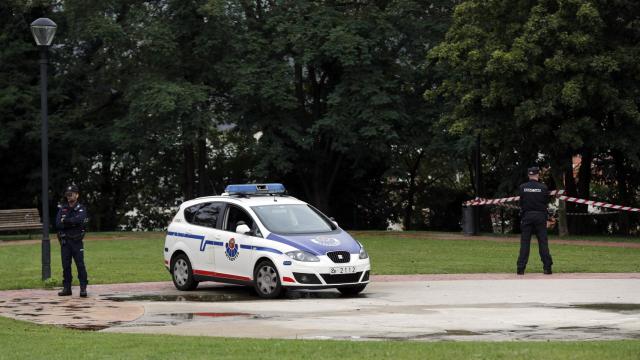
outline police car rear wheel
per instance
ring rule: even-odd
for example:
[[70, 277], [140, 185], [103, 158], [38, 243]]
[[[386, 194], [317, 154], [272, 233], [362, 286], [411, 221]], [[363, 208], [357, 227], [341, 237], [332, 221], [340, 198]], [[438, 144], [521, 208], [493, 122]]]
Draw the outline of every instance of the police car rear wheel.
[[186, 255], [181, 254], [176, 257], [173, 263], [172, 270], [172, 276], [175, 287], [180, 290], [186, 291], [195, 289], [198, 285], [198, 281], [195, 281], [192, 268], [190, 263]]
[[275, 298], [279, 296], [283, 290], [281, 284], [278, 272], [274, 265], [269, 261], [262, 261], [256, 268], [254, 274], [254, 287], [260, 297], [267, 298]]
[[360, 284], [362, 285], [357, 285], [353, 286], [338, 288], [338, 289], [343, 295], [348, 296], [353, 296], [357, 295], [365, 289], [366, 285], [367, 284]]

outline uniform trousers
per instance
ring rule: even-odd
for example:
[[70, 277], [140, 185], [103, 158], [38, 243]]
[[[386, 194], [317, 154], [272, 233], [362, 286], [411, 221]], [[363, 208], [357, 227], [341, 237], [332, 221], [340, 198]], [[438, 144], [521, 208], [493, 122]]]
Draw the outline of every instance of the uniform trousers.
[[63, 272], [63, 285], [65, 288], [70, 287], [73, 279], [71, 267], [72, 259], [75, 262], [77, 269], [79, 281], [81, 286], [86, 286], [88, 282], [86, 269], [84, 261], [84, 249], [82, 240], [65, 240], [61, 246], [61, 252]]
[[539, 254], [545, 270], [550, 270], [553, 263], [550, 253], [548, 245], [547, 230], [546, 226], [547, 214], [546, 212], [531, 211], [524, 214], [521, 223], [521, 235], [520, 250], [517, 265], [518, 270], [524, 270], [527, 266], [530, 250], [530, 245], [532, 233], [535, 233], [537, 237], [539, 246]]

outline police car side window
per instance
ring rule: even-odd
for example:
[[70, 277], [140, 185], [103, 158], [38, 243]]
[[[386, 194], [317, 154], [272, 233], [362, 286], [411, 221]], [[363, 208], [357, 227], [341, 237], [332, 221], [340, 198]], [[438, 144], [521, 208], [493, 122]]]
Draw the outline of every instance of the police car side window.
[[[185, 218], [188, 222], [193, 224], [212, 228], [216, 228], [221, 208], [222, 210], [223, 204], [221, 203], [214, 203], [208, 203], [192, 206], [196, 209], [190, 209], [192, 208], [185, 209]], [[190, 212], [194, 212], [191, 219], [191, 222], [187, 216]]]
[[184, 209], [184, 214], [185, 220], [189, 223], [193, 223], [195, 213], [196, 213], [199, 208], [207, 204], [197, 204]]
[[233, 205], [229, 205], [229, 208], [225, 225], [224, 230], [234, 232], [237, 226], [240, 221], [244, 222], [250, 229], [254, 228], [253, 220], [250, 215], [241, 209]]

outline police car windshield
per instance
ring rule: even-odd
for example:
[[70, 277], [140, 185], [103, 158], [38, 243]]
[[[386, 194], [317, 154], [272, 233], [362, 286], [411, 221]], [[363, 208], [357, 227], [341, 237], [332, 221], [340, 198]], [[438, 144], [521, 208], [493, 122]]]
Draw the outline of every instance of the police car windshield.
[[257, 206], [251, 207], [255, 212], [261, 221], [268, 230], [275, 233], [317, 233], [330, 232], [336, 229], [335, 225], [307, 204], [289, 204], [287, 205], [269, 205]]

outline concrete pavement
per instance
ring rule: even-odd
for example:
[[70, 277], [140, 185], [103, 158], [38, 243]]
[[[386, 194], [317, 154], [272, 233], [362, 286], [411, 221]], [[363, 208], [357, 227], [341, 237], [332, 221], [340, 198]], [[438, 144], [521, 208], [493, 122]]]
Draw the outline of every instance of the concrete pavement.
[[520, 277], [509, 274], [471, 274], [455, 275], [372, 276], [372, 282], [361, 296], [353, 298], [342, 297], [336, 290], [290, 292], [285, 299], [259, 300], [245, 288], [205, 282], [195, 292], [179, 292], [169, 283], [124, 284], [90, 286], [90, 298], [77, 299], [77, 288], [73, 298], [57, 298], [55, 291], [41, 290], [0, 291], [0, 315], [42, 323], [52, 323], [76, 328], [101, 329], [105, 332], [152, 333], [233, 337], [378, 340], [395, 339], [436, 340], [591, 340], [640, 338], [640, 274], [556, 274], [549, 276], [533, 274]]

